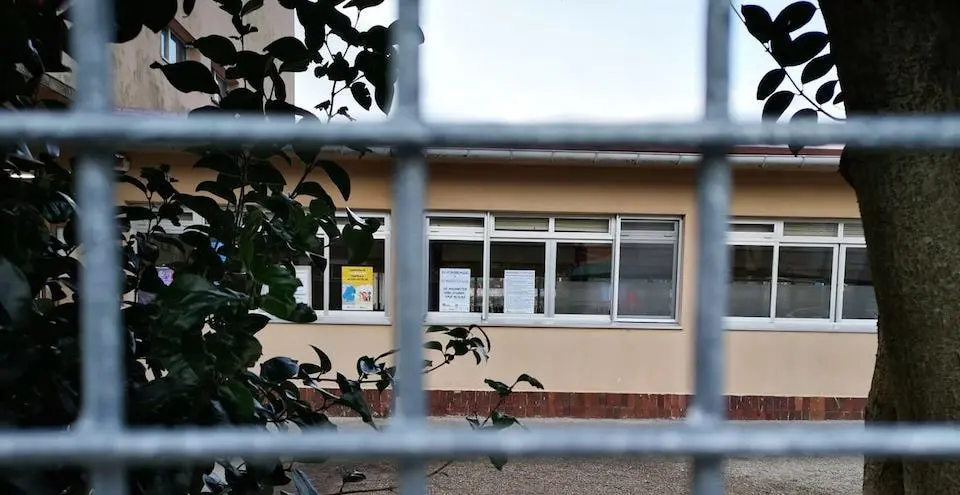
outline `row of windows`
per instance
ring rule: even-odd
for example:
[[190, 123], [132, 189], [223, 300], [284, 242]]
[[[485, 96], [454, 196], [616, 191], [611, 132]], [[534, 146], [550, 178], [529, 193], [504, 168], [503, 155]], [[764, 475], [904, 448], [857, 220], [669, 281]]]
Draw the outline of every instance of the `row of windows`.
[[[514, 216], [487, 214], [430, 214], [426, 220], [427, 297], [429, 322], [441, 324], [479, 323], [530, 324], [670, 324], [678, 321], [682, 249], [682, 220], [673, 218], [634, 218], [625, 216], [585, 218]], [[734, 324], [774, 327], [796, 323], [815, 329], [820, 325], [858, 324], [872, 328], [876, 307], [860, 223], [851, 222], [737, 221], [731, 224], [728, 241], [731, 258], [731, 279], [728, 315]], [[311, 305], [322, 315], [343, 317], [344, 321], [386, 319], [388, 314], [390, 261], [389, 220], [385, 215], [369, 260], [361, 266], [348, 266], [346, 248], [336, 242], [327, 247], [327, 270], [303, 266], [297, 270], [304, 283], [297, 297]], [[200, 219], [184, 217], [184, 225]]]

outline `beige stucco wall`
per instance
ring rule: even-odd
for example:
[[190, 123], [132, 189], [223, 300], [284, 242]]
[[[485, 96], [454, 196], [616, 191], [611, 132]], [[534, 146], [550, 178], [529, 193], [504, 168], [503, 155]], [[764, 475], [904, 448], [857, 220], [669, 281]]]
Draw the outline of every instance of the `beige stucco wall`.
[[[211, 95], [199, 93], [182, 94], [170, 85], [159, 70], [149, 70], [149, 65], [155, 61], [160, 61], [160, 35], [144, 27], [136, 40], [113, 46], [113, 56], [115, 99], [116, 106], [123, 108], [176, 111], [185, 111], [209, 104]], [[281, 37], [293, 35], [295, 18], [291, 11], [280, 6], [278, 2], [266, 2], [261, 9], [244, 18], [260, 30], [245, 37], [246, 49], [260, 51], [270, 42]], [[215, 2], [197, 2], [195, 9], [188, 17], [179, 12], [176, 18], [190, 34], [197, 38], [213, 34], [228, 36], [236, 34], [228, 14], [219, 9]], [[294, 92], [294, 75], [286, 72], [283, 77], [287, 87], [288, 101], [292, 103]], [[75, 89], [73, 73], [51, 74], [51, 76]], [[211, 61], [201, 56], [196, 49], [187, 49], [187, 59], [199, 61], [209, 66]], [[75, 65], [71, 59], [65, 63], [71, 67]]]
[[[584, 392], [691, 393], [692, 387], [692, 342], [695, 314], [697, 224], [694, 171], [659, 168], [636, 169], [590, 166], [568, 167], [485, 163], [439, 162], [432, 165], [427, 202], [427, 209], [561, 213], [613, 213], [682, 215], [685, 219], [682, 245], [681, 308], [679, 328], [643, 329], [524, 328], [485, 326], [494, 344], [490, 362], [476, 367], [470, 359], [429, 376], [428, 387], [444, 389], [484, 389], [482, 378], [510, 379], [525, 371], [541, 379], [548, 390]], [[728, 331], [726, 335], [727, 393], [742, 395], [861, 397], [867, 394], [875, 351], [875, 333]], [[836, 218], [858, 218], [858, 209], [852, 193], [835, 172], [745, 171], [736, 173], [732, 212], [736, 216]], [[339, 369], [351, 370], [358, 356], [378, 353], [391, 347], [391, 326], [274, 324], [260, 333], [266, 356], [287, 355], [308, 361], [315, 359], [308, 343], [326, 349]], [[361, 210], [386, 210], [390, 209], [392, 166], [385, 160], [367, 158], [358, 163], [346, 163], [354, 184], [350, 207]], [[202, 177], [188, 167], [176, 167], [182, 190], [190, 190]], [[166, 162], [184, 163], [165, 157]]]

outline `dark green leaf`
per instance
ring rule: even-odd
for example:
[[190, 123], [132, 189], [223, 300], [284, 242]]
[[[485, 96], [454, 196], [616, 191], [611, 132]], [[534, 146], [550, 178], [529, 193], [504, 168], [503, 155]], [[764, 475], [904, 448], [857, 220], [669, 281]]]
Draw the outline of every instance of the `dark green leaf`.
[[832, 80], [824, 83], [820, 86], [816, 92], [815, 96], [815, 100], [820, 104], [825, 104], [833, 98], [838, 82], [837, 80]]
[[331, 81], [347, 81], [353, 79], [351, 68], [341, 53], [336, 53], [330, 65], [327, 69], [327, 78]]
[[297, 303], [292, 311], [283, 317], [284, 319], [293, 323], [304, 324], [313, 322], [317, 320], [317, 315], [315, 310], [310, 306], [304, 303]]
[[243, 6], [242, 10], [240, 12], [240, 17], [245, 16], [263, 7], [264, 3], [264, 0], [248, 0]]
[[519, 423], [515, 417], [514, 417], [495, 410], [491, 412], [490, 419], [491, 419], [493, 428], [498, 429], [504, 429]]
[[519, 376], [516, 381], [519, 383], [521, 382], [525, 382], [536, 388], [541, 390], [545, 388], [540, 381], [533, 377], [525, 373]]
[[349, 176], [345, 169], [335, 162], [328, 160], [318, 160], [316, 163], [326, 172], [345, 200], [349, 200], [351, 189], [351, 184]]
[[32, 293], [28, 279], [16, 265], [4, 257], [0, 257], [0, 306], [6, 314], [6, 320], [10, 321], [14, 326], [20, 327], [27, 322], [31, 309]]
[[355, 82], [350, 87], [352, 95], [356, 102], [365, 110], [369, 110], [372, 104], [372, 97], [370, 92], [366, 85], [362, 82]]
[[183, 8], [185, 15], [189, 16], [191, 14], [195, 7], [196, 0], [184, 0], [183, 7]]
[[744, 18], [746, 26], [751, 35], [764, 44], [771, 40], [773, 28], [773, 22], [768, 12], [762, 7], [758, 5], [742, 5], [741, 12]]
[[833, 104], [839, 104], [843, 102], [844, 100], [843, 93], [841, 92], [836, 95], [836, 96], [833, 101]]
[[209, 68], [200, 62], [190, 60], [171, 64], [162, 65], [156, 62], [151, 64], [150, 68], [155, 69], [159, 69], [174, 88], [183, 93], [199, 92], [209, 94], [220, 94], [220, 89], [214, 78], [213, 74]]
[[118, 175], [118, 181], [120, 182], [129, 184], [135, 187], [139, 190], [145, 195], [149, 194], [148, 193], [146, 185], [143, 182], [136, 178], [126, 174]]
[[762, 77], [758, 85], [757, 92], [757, 100], [763, 100], [770, 96], [778, 88], [785, 78], [786, 74], [785, 70], [781, 68], [777, 68], [769, 71]]
[[[815, 110], [807, 108], [797, 111], [791, 118], [791, 123], [796, 122], [800, 122], [806, 120], [816, 122], [818, 119], [818, 112]], [[803, 145], [788, 143], [788, 147], [795, 156], [798, 155], [803, 148]]]
[[503, 467], [507, 464], [508, 460], [506, 456], [495, 455], [489, 457], [491, 463], [498, 471], [502, 471]]
[[799, 1], [791, 4], [783, 9], [773, 22], [775, 29], [780, 32], [789, 33], [801, 28], [808, 23], [813, 17], [817, 9], [810, 1]]
[[362, 482], [368, 478], [360, 471], [355, 470], [351, 472], [343, 475], [342, 479], [342, 483], [346, 484], [347, 483], [355, 483]]
[[155, 33], [157, 33], [169, 25], [176, 15], [178, 7], [176, 0], [153, 0], [152, 2], [139, 4], [140, 12], [143, 25]]
[[511, 388], [507, 385], [501, 382], [490, 379], [485, 379], [484, 382], [486, 384], [497, 392], [500, 397], [505, 397], [511, 394]]
[[209, 222], [213, 222], [223, 211], [214, 199], [207, 196], [193, 195], [181, 193], [177, 195], [177, 201], [187, 208], [195, 212]]
[[322, 369], [319, 365], [312, 363], [301, 363], [300, 366], [300, 373], [303, 374], [310, 375], [322, 373]]
[[239, 87], [228, 92], [220, 101], [219, 105], [221, 109], [234, 111], [240, 113], [260, 113], [263, 109], [263, 99], [261, 95], [247, 88]]
[[149, 208], [144, 206], [133, 206], [126, 205], [118, 207], [120, 214], [125, 216], [130, 221], [152, 220], [156, 218], [156, 214]]
[[828, 41], [827, 35], [822, 32], [808, 32], [802, 34], [790, 42], [788, 38], [776, 38], [772, 44], [772, 50], [774, 57], [782, 66], [787, 67], [798, 66], [807, 63], [815, 57], [826, 48]]
[[292, 62], [309, 60], [312, 58], [310, 52], [302, 41], [292, 36], [288, 36], [277, 39], [269, 44], [264, 48], [264, 52], [283, 62]]
[[260, 376], [265, 380], [272, 382], [277, 382], [294, 378], [297, 374], [299, 369], [299, 365], [298, 361], [288, 357], [274, 357], [261, 364]]
[[313, 485], [308, 476], [298, 468], [294, 468], [292, 471], [292, 477], [294, 485], [297, 491], [298, 495], [319, 495], [318, 491]]
[[383, 3], [385, 0], [351, 0], [342, 7], [349, 8], [355, 7], [359, 10], [362, 10], [368, 8], [377, 6]]
[[328, 194], [321, 184], [310, 181], [306, 181], [299, 184], [295, 189], [293, 195], [304, 195], [316, 198], [326, 199], [330, 198]]
[[431, 350], [443, 351], [443, 346], [440, 342], [436, 341], [429, 341], [424, 344], [424, 348]]
[[233, 190], [220, 182], [214, 181], [201, 181], [196, 187], [196, 192], [208, 192], [217, 196], [232, 204], [236, 204], [237, 198]]
[[431, 325], [433, 326], [429, 326], [426, 332], [429, 333], [447, 332], [449, 330], [448, 327], [444, 326], [436, 325]]
[[358, 359], [357, 364], [357, 369], [358, 375], [365, 376], [379, 373], [381, 370], [374, 359], [368, 356], [363, 356]]
[[285, 185], [286, 183], [284, 176], [271, 162], [265, 161], [259, 161], [249, 165], [246, 176], [247, 180], [253, 183], [268, 184]]
[[775, 121], [779, 119], [793, 101], [795, 94], [789, 91], [779, 91], [771, 95], [764, 105], [762, 115], [763, 120]]
[[218, 35], [209, 35], [195, 39], [192, 44], [201, 54], [215, 63], [222, 65], [231, 65], [235, 62], [237, 51], [235, 46], [232, 41], [225, 37]]
[[465, 339], [469, 336], [470, 332], [468, 328], [462, 327], [457, 327], [446, 330], [446, 334], [452, 338], [457, 339]]
[[828, 53], [812, 59], [804, 68], [801, 75], [801, 83], [806, 84], [826, 75], [833, 67], [834, 63], [832, 58], [832, 54]]
[[322, 350], [315, 346], [311, 345], [310, 347], [314, 350], [318, 357], [319, 361], [319, 366], [321, 369], [320, 374], [325, 374], [332, 370], [332, 362], [330, 359]]

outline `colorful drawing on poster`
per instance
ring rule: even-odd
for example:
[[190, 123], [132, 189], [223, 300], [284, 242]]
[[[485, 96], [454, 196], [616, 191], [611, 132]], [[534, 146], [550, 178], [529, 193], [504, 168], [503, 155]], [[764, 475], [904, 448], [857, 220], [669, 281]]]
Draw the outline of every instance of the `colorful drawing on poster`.
[[374, 279], [373, 268], [368, 266], [343, 266], [341, 269], [341, 278], [342, 282], [341, 297], [342, 309], [348, 311], [373, 311], [373, 289]]

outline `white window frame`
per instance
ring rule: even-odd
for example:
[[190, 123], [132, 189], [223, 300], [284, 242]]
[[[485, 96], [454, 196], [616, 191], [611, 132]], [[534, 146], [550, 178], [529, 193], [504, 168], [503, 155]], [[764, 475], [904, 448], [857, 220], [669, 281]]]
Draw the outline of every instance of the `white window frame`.
[[[845, 253], [848, 248], [865, 248], [865, 242], [862, 235], [845, 235], [845, 225], [860, 224], [854, 220], [792, 218], [773, 220], [732, 218], [729, 223], [727, 238], [727, 246], [768, 246], [773, 248], [773, 253], [770, 309], [767, 317], [745, 317], [729, 316], [725, 319], [726, 327], [731, 330], [831, 331], [852, 332], [869, 332], [876, 331], [876, 319], [843, 319], [842, 314]], [[778, 288], [780, 251], [782, 247], [812, 247], [832, 249], [832, 266], [830, 307], [828, 318], [786, 318], [776, 316], [777, 292]], [[785, 225], [790, 223], [831, 223], [837, 225], [837, 233], [833, 236], [788, 236], [784, 234]], [[761, 224], [773, 226], [773, 231], [769, 233], [736, 232], [731, 229], [734, 224]]]
[[[387, 325], [391, 323], [390, 316], [393, 293], [392, 280], [392, 250], [390, 231], [390, 213], [374, 211], [353, 211], [358, 216], [365, 219], [376, 218], [381, 220], [381, 226], [373, 236], [374, 240], [384, 240], [384, 278], [382, 285], [383, 311], [356, 311], [330, 310], [331, 269], [330, 246], [328, 238], [322, 230], [317, 233], [323, 240], [323, 256], [327, 262], [322, 274], [324, 291], [322, 309], [316, 309], [317, 319], [313, 324], [350, 324]], [[347, 211], [337, 211], [337, 229], [342, 230], [347, 221]], [[281, 320], [274, 320], [277, 322], [288, 323]]]
[[[187, 46], [186, 42], [178, 37], [169, 27], [166, 27], [159, 32], [160, 40], [160, 55], [162, 59], [168, 63], [177, 63], [187, 60]], [[170, 50], [171, 45], [176, 46], [177, 50], [176, 54], [171, 55]], [[178, 55], [182, 56], [182, 59], [178, 58]]]
[[[424, 243], [425, 277], [429, 277], [429, 245], [431, 241], [483, 241], [483, 283], [481, 311], [474, 313], [456, 313], [428, 311], [425, 322], [432, 325], [470, 325], [569, 327], [645, 327], [679, 329], [682, 272], [683, 218], [674, 216], [640, 216], [491, 212], [461, 212], [444, 211], [426, 213], [424, 220], [426, 238]], [[675, 279], [674, 312], [673, 317], [660, 317], [618, 316], [620, 233], [623, 221], [673, 222], [676, 228], [674, 241], [664, 238], [663, 242], [672, 244], [675, 250], [673, 271]], [[491, 246], [492, 242], [541, 243], [545, 246], [544, 312], [530, 315], [510, 315], [489, 312], [490, 289]], [[556, 260], [558, 243], [605, 244], [611, 247], [611, 288], [610, 313], [594, 315], [556, 314]], [[545, 231], [508, 231], [495, 229], [496, 217], [521, 218], [547, 218], [549, 228]], [[557, 219], [607, 220], [608, 232], [556, 232]], [[483, 229], [431, 228], [431, 218], [483, 218]], [[424, 297], [428, 298], [429, 284], [424, 284]]]

